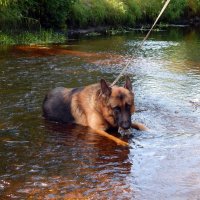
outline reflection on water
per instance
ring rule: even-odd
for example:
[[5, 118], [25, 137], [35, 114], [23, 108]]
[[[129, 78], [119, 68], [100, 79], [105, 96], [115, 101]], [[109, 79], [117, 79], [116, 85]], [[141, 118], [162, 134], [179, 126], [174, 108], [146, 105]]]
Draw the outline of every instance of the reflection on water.
[[[110, 37], [88, 38], [72, 41], [66, 45], [42, 47], [29, 47], [19, 46], [2, 48], [0, 56], [0, 156], [1, 161], [0, 168], [0, 199], [66, 199], [73, 198], [106, 199], [111, 197], [115, 199], [196, 199], [200, 198], [200, 171], [199, 167], [200, 161], [200, 139], [199, 135], [200, 113], [200, 38], [198, 30], [171, 29], [167, 31], [153, 33], [139, 52], [135, 49], [144, 34], [140, 33], [131, 33], [123, 35]], [[122, 138], [130, 143], [131, 148], [117, 146], [114, 142], [93, 133], [89, 129], [73, 125], [63, 125], [47, 122], [42, 118], [41, 107], [44, 96], [49, 89], [59, 86], [74, 87], [90, 84], [98, 81], [103, 77], [111, 82], [133, 54], [135, 57], [127, 72], [132, 80], [136, 98], [136, 108], [142, 112], [137, 112], [132, 119], [145, 123], [151, 130], [147, 132], [139, 132], [132, 129], [132, 136]], [[118, 133], [112, 133], [119, 137]]]

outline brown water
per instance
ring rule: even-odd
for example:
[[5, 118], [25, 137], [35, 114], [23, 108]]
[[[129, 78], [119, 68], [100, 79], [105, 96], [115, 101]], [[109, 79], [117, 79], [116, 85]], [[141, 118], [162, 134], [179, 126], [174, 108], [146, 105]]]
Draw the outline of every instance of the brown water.
[[[67, 199], [71, 198], [100, 199], [134, 199], [138, 200], [173, 199], [200, 199], [200, 47], [200, 32], [196, 30], [191, 30], [184, 28], [158, 32], [153, 33], [141, 50], [137, 52], [135, 47], [142, 39], [145, 33], [131, 33], [110, 37], [84, 38], [77, 40], [73, 40], [67, 44], [58, 46], [36, 47], [17, 46], [13, 47], [2, 47], [0, 53], [0, 199]], [[132, 55], [136, 55], [127, 72], [132, 80], [136, 98], [136, 106], [140, 111], [133, 116], [133, 120], [145, 123], [151, 130], [147, 132], [140, 132], [132, 130], [132, 136], [122, 138], [130, 143], [131, 148], [122, 147], [105, 138], [90, 132], [86, 127], [61, 125], [47, 122], [42, 118], [41, 107], [44, 95], [48, 90], [57, 86], [75, 87], [95, 83], [102, 77], [112, 82]], [[122, 137], [118, 134], [114, 133], [118, 137]]]

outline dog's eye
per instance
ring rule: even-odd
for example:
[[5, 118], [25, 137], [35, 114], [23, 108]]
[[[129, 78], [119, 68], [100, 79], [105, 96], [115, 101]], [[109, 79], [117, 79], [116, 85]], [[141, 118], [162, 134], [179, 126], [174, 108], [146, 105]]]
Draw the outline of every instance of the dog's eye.
[[112, 109], [115, 109], [113, 110], [119, 112], [121, 109], [119, 106], [116, 106]]

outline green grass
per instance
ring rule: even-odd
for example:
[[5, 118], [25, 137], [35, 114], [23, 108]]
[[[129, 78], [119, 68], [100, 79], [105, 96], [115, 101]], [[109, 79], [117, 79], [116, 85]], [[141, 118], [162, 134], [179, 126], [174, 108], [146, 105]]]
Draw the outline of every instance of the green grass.
[[[14, 30], [18, 29], [29, 30], [40, 30], [42, 28], [66, 31], [67, 27], [76, 28], [86, 28], [92, 26], [104, 26], [121, 27], [119, 26], [133, 27], [137, 24], [152, 24], [155, 19], [158, 15], [165, 1], [166, 0], [42, 0], [0, 0], [0, 30]], [[195, 17], [200, 17], [200, 0], [172, 0], [166, 10], [163, 14], [161, 20], [164, 23], [175, 23], [178, 21], [191, 19]], [[1, 35], [3, 41], [10, 38]]]
[[[61, 43], [65, 42], [66, 38], [63, 34], [59, 34], [49, 29], [67, 31], [67, 27], [74, 28], [84, 28], [100, 26], [107, 26], [116, 29], [127, 27], [131, 28], [137, 25], [145, 25], [152, 24], [158, 15], [165, 1], [163, 0], [47, 0], [43, 1], [39, 0], [0, 0], [0, 45], [15, 44], [40, 44]], [[164, 24], [173, 23], [186, 19], [186, 21], [195, 17], [200, 17], [200, 0], [172, 0], [159, 21]], [[20, 30], [29, 30], [31, 31], [24, 31], [19, 34], [15, 33]], [[33, 32], [31, 30], [39, 30]]]
[[1, 33], [0, 31], [0, 45], [11, 45], [16, 43], [14, 41], [13, 38], [8, 35], [4, 33]]
[[75, 2], [72, 6], [71, 18], [70, 19], [72, 24], [78, 27], [83, 27], [101, 25], [112, 25], [116, 26], [121, 25], [134, 24], [135, 21], [138, 16], [140, 16], [140, 12], [136, 2], [135, 1], [127, 0], [122, 1], [120, 0], [100, 0], [102, 1], [96, 0], [80, 0]]
[[[84, 27], [101, 25], [122, 26], [127, 26], [132, 27], [136, 24], [151, 24], [155, 20], [164, 4], [165, 1], [161, 0], [100, 0], [76, 0], [74, 4], [71, 7], [72, 10], [70, 14], [69, 22], [75, 27]], [[163, 23], [172, 23], [182, 19], [186, 19], [193, 16], [200, 16], [200, 0], [175, 0], [171, 1], [169, 5], [163, 14], [161, 19]]]
[[25, 31], [18, 34], [14, 33], [2, 32], [0, 32], [0, 45], [5, 45], [24, 44], [29, 44], [27, 45], [34, 44], [43, 44], [60, 43], [64, 43], [66, 40], [66, 36], [63, 34], [57, 33], [50, 30], [51, 31], [40, 30], [42, 31], [35, 32], [31, 32]]

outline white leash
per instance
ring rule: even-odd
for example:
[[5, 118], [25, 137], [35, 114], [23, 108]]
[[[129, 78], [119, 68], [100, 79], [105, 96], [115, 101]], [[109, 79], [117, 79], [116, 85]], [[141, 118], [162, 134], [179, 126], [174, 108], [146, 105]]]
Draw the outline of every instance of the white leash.
[[[138, 50], [142, 47], [145, 41], [146, 41], [150, 34], [152, 30], [156, 24], [163, 13], [164, 11], [167, 7], [170, 1], [171, 0], [167, 0], [164, 5], [158, 16], [155, 21], [151, 28], [148, 32], [147, 34], [142, 41], [138, 47]], [[125, 72], [128, 67], [133, 60], [134, 56], [134, 54], [129, 61], [128, 61], [126, 65], [122, 70], [115, 80], [113, 82], [110, 87], [114, 86], [119, 80], [121, 77]]]

